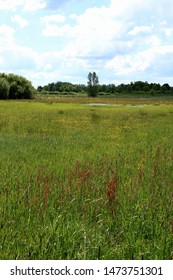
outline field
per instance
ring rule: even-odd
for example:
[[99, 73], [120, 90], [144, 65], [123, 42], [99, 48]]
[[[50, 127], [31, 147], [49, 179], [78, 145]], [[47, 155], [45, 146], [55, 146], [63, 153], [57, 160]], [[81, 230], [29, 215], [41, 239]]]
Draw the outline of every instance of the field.
[[169, 100], [145, 99], [135, 100], [123, 99], [55, 98], [51, 98], [29, 101], [0, 101], [0, 259], [41, 259], [74, 260], [101, 259], [106, 260], [117, 259], [132, 260], [173, 259], [173, 101]]

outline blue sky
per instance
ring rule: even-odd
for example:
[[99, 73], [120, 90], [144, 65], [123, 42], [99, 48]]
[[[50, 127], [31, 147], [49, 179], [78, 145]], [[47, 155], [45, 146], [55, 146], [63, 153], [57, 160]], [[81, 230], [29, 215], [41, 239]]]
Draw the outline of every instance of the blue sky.
[[44, 85], [50, 82], [63, 81], [87, 84], [87, 74], [94, 71], [98, 74], [100, 83], [113, 83], [117, 84], [140, 80], [151, 82], [168, 83], [173, 86], [173, 4], [172, 0], [87, 0], [0, 0], [0, 72], [11, 73], [15, 73], [24, 76], [31, 81], [36, 88], [39, 85]]

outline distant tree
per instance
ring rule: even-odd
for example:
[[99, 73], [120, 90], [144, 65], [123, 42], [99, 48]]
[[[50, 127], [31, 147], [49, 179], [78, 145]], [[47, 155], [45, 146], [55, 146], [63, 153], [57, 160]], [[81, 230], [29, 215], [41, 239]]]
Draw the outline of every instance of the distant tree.
[[115, 84], [110, 84], [109, 87], [109, 92], [111, 93], [115, 93], [116, 92], [116, 88]]
[[167, 86], [168, 85], [164, 84], [162, 85], [160, 91], [161, 89], [161, 93], [165, 94], [166, 93], [168, 89], [167, 90]]
[[100, 87], [100, 90], [101, 92], [105, 92], [106, 94], [108, 86], [106, 84], [102, 84]]
[[7, 99], [9, 96], [9, 84], [7, 80], [5, 79], [7, 78], [2, 77], [4, 78], [0, 78], [0, 99]]
[[143, 90], [143, 86], [144, 88], [145, 83], [141, 81], [135, 81], [134, 84], [134, 90], [139, 91]]
[[91, 71], [88, 75], [88, 95], [93, 97], [97, 96], [98, 91], [98, 87], [99, 81], [97, 74], [95, 72], [91, 73]]
[[166, 84], [163, 84], [162, 88], [164, 86], [167, 90], [168, 91], [169, 91], [171, 87], [170, 86], [168, 83], [164, 83]]
[[152, 83], [152, 88], [153, 90], [158, 91], [160, 88], [158, 84], [154, 83], [153, 85]]
[[140, 86], [136, 85], [135, 88], [136, 91], [140, 91], [141, 90]]
[[143, 89], [145, 92], [148, 92], [150, 89], [148, 85], [145, 85]]
[[43, 87], [42, 86], [38, 86], [37, 89], [37, 91], [41, 92], [43, 89]]
[[124, 84], [121, 84], [117, 86], [117, 92], [120, 93], [124, 91]]
[[128, 84], [127, 87], [127, 92], [130, 92], [128, 93], [132, 92], [132, 85]]
[[152, 96], [156, 95], [156, 91], [153, 87], [150, 91], [150, 93]]

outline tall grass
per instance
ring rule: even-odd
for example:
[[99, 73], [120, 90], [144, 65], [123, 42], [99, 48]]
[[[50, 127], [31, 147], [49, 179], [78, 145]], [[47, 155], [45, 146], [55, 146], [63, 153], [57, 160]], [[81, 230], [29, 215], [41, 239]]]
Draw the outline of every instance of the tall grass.
[[0, 259], [173, 259], [173, 253], [173, 131], [172, 127], [173, 117], [173, 108], [171, 104], [155, 106], [155, 104], [143, 106], [132, 106], [123, 100], [121, 106], [100, 107], [88, 106], [82, 103], [40, 103], [36, 102], [0, 101], [0, 228], [1, 241]]

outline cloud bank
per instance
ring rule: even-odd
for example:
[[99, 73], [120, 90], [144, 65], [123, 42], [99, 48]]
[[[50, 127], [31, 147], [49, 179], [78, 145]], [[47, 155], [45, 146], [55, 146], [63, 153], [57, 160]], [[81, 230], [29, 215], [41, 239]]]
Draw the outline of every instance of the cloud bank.
[[[85, 7], [82, 13], [77, 7], [83, 2], [78, 0], [60, 1], [41, 0], [33, 1], [22, 0], [14, 1], [5, 1], [0, 1], [0, 10], [6, 10], [10, 14], [10, 10], [15, 10], [15, 14], [11, 15], [9, 22], [0, 22], [0, 33], [1, 37], [0, 50], [0, 70], [11, 71], [15, 68], [22, 72], [34, 81], [35, 85], [43, 84], [49, 82], [59, 80], [67, 80], [73, 82], [85, 83], [87, 75], [89, 71], [96, 71], [100, 78], [100, 83], [110, 83], [127, 82], [137, 80], [143, 80], [151, 82], [172, 83], [173, 72], [171, 67], [173, 58], [173, 30], [172, 26], [173, 2], [169, 0], [158, 0], [157, 3], [153, 0], [146, 0], [141, 2], [140, 0], [121, 0], [101, 1], [97, 1], [99, 5]], [[19, 43], [19, 33], [17, 28], [14, 24], [22, 30], [27, 30], [28, 34], [25, 34], [25, 43]], [[68, 5], [68, 8], [61, 9], [68, 3], [76, 3], [76, 8]], [[35, 40], [32, 45], [32, 41], [26, 38], [31, 36], [31, 32], [33, 32], [32, 36]], [[13, 57], [13, 62], [10, 65], [9, 56]], [[36, 25], [34, 29], [34, 22]]]

